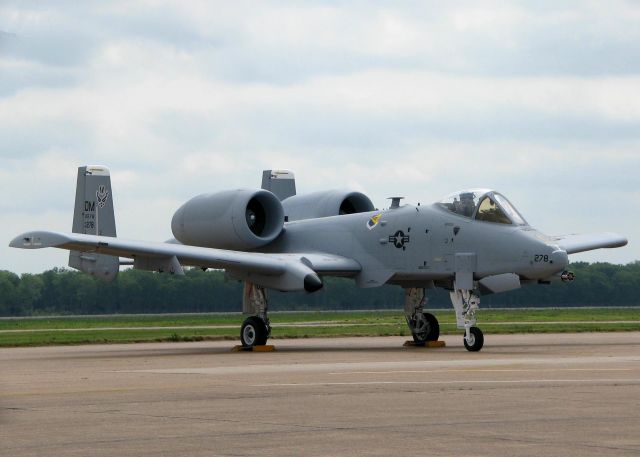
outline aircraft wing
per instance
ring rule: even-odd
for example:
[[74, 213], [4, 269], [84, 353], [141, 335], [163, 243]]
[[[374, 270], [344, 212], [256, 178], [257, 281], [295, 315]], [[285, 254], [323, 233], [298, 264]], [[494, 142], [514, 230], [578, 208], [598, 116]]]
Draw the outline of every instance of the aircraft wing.
[[11, 240], [10, 247], [29, 249], [52, 247], [89, 253], [96, 253], [129, 258], [164, 259], [178, 258], [179, 264], [229, 270], [238, 275], [257, 284], [280, 290], [304, 290], [311, 291], [319, 289], [322, 283], [316, 274], [356, 274], [362, 267], [355, 260], [333, 254], [317, 253], [260, 253], [225, 250], [169, 243], [127, 240], [119, 238], [83, 234], [46, 231], [36, 231], [22, 234]]
[[560, 248], [564, 250], [569, 254], [593, 250], [603, 248], [613, 248], [625, 246], [628, 242], [626, 238], [620, 235], [613, 233], [603, 233], [599, 234], [575, 234], [551, 237], [552, 241], [558, 244]]

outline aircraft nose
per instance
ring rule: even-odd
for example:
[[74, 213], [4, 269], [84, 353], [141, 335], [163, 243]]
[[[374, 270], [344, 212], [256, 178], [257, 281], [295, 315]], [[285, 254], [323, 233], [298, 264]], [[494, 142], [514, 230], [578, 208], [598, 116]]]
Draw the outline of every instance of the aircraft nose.
[[568, 266], [569, 262], [568, 253], [564, 250], [560, 249], [556, 247], [556, 249], [551, 253], [550, 258], [554, 266], [554, 269], [563, 270]]

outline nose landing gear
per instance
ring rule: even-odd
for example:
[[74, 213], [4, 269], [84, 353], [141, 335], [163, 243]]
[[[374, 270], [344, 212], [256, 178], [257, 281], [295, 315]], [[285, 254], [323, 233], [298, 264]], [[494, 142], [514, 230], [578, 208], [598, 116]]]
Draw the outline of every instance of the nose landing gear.
[[466, 290], [456, 289], [450, 293], [451, 299], [456, 315], [457, 327], [465, 330], [464, 341], [465, 348], [473, 353], [481, 350], [484, 343], [484, 339], [482, 331], [475, 325], [477, 321], [476, 317], [476, 313], [479, 308], [480, 298], [472, 291]]
[[463, 338], [465, 347], [468, 351], [475, 352], [479, 351], [482, 347], [484, 343], [484, 339], [482, 331], [477, 327], [470, 327]]

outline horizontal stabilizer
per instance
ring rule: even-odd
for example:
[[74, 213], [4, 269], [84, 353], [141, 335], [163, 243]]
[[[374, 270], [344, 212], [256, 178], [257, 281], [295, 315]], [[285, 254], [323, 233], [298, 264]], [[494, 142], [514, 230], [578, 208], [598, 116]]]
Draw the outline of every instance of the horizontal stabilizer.
[[159, 257], [141, 256], [137, 256], [133, 262], [133, 265], [135, 269], [151, 271], [155, 271], [161, 273], [168, 273], [173, 275], [184, 276], [184, 271], [176, 256]]

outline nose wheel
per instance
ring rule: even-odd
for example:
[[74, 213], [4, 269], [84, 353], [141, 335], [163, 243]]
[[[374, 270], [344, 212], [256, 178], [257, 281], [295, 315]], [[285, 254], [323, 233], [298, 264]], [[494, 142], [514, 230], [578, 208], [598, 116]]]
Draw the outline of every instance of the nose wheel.
[[484, 337], [482, 331], [477, 327], [470, 327], [463, 338], [465, 347], [468, 351], [475, 352], [479, 351], [482, 349], [484, 342]]
[[472, 352], [476, 352], [482, 349], [484, 342], [484, 337], [482, 332], [479, 328], [475, 326], [477, 320], [476, 313], [479, 309], [480, 299], [478, 295], [468, 290], [454, 289], [450, 294], [452, 303], [456, 314], [456, 323], [458, 328], [465, 330], [464, 339], [464, 345], [467, 350]]

